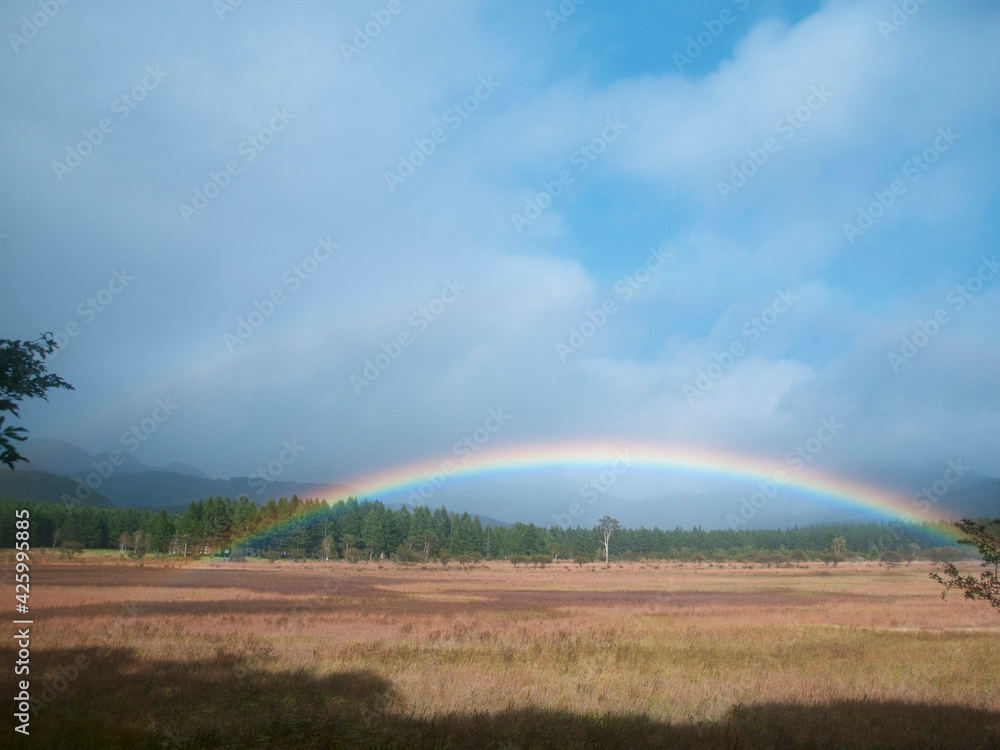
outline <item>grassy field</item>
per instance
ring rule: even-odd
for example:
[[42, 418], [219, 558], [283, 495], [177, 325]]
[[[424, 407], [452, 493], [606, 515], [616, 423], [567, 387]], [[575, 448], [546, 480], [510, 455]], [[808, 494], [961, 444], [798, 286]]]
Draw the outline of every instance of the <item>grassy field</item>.
[[[495, 561], [470, 567], [348, 563], [127, 561], [88, 553], [72, 561], [35, 557], [32, 569], [32, 693], [44, 702], [32, 720], [30, 746], [50, 748], [316, 748], [323, 747], [558, 748], [1000, 748], [1000, 616], [984, 605], [952, 597], [943, 602], [924, 562], [888, 569], [873, 563], [810, 564], [788, 570], [667, 563], [555, 564], [539, 569]], [[8, 667], [4, 695], [15, 693]], [[14, 586], [9, 562], [5, 582]]]

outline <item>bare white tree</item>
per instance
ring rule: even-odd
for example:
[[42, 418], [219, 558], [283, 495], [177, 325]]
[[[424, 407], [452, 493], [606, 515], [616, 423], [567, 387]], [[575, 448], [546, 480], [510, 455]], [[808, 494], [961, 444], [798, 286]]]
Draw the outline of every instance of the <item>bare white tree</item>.
[[609, 557], [609, 549], [610, 539], [613, 533], [621, 529], [620, 523], [615, 519], [608, 516], [605, 516], [600, 519], [596, 528], [605, 551], [605, 561], [608, 565]]

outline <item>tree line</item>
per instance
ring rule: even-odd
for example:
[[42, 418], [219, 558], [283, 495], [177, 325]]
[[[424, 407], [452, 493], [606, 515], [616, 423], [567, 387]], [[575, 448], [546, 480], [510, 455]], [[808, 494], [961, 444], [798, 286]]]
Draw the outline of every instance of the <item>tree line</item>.
[[953, 556], [956, 548], [941, 548], [935, 540], [935, 526], [894, 523], [834, 524], [762, 530], [625, 528], [616, 523], [606, 551], [602, 529], [543, 527], [518, 522], [511, 526], [483, 525], [478, 516], [424, 506], [391, 508], [381, 502], [351, 498], [330, 504], [321, 500], [303, 500], [294, 495], [258, 506], [243, 495], [237, 499], [209, 498], [191, 502], [182, 515], [135, 509], [112, 509], [0, 499], [0, 547], [14, 547], [14, 510], [26, 506], [31, 512], [31, 545], [72, 549], [116, 549], [124, 555], [165, 554], [183, 556], [219, 555], [279, 558], [362, 559], [390, 558], [402, 562], [464, 558], [592, 559], [607, 552], [612, 558], [743, 559], [780, 563], [781, 559], [823, 559], [835, 563], [850, 554], [876, 558], [889, 551], [908, 558], [934, 550], [930, 557]]

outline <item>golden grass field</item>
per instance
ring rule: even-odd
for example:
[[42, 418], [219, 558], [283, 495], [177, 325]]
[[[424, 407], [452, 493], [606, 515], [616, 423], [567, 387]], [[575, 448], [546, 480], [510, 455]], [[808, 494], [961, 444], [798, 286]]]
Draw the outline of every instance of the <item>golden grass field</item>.
[[925, 562], [888, 569], [875, 563], [809, 564], [790, 569], [646, 562], [579, 565], [561, 562], [537, 569], [495, 560], [473, 566], [403, 566], [387, 563], [144, 560], [140, 563], [89, 552], [71, 562], [32, 554], [32, 693], [47, 702], [32, 719], [29, 747], [55, 748], [584, 747], [809, 748], [1000, 748], [1000, 613], [953, 595], [944, 602]]

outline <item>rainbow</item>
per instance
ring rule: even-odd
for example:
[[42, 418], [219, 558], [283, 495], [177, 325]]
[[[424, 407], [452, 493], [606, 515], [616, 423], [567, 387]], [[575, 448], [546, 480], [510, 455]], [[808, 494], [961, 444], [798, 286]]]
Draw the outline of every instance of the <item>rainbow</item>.
[[[910, 498], [856, 481], [761, 458], [719, 451], [669, 445], [601, 442], [563, 442], [530, 444], [495, 449], [465, 450], [461, 453], [392, 467], [331, 485], [327, 500], [340, 499], [345, 485], [355, 490], [355, 496], [384, 500], [408, 491], [411, 503], [429, 501], [437, 488], [458, 480], [478, 479], [492, 476], [566, 468], [625, 472], [634, 468], [752, 482], [756, 485], [746, 493], [746, 500], [754, 507], [762, 507], [768, 501], [767, 490], [804, 496], [819, 502], [862, 511], [878, 519], [911, 523], [937, 523], [947, 519]], [[724, 526], [732, 526], [730, 514], [738, 521], [744, 503], [738, 502], [723, 515]], [[961, 535], [943, 529], [938, 533], [950, 543]]]

